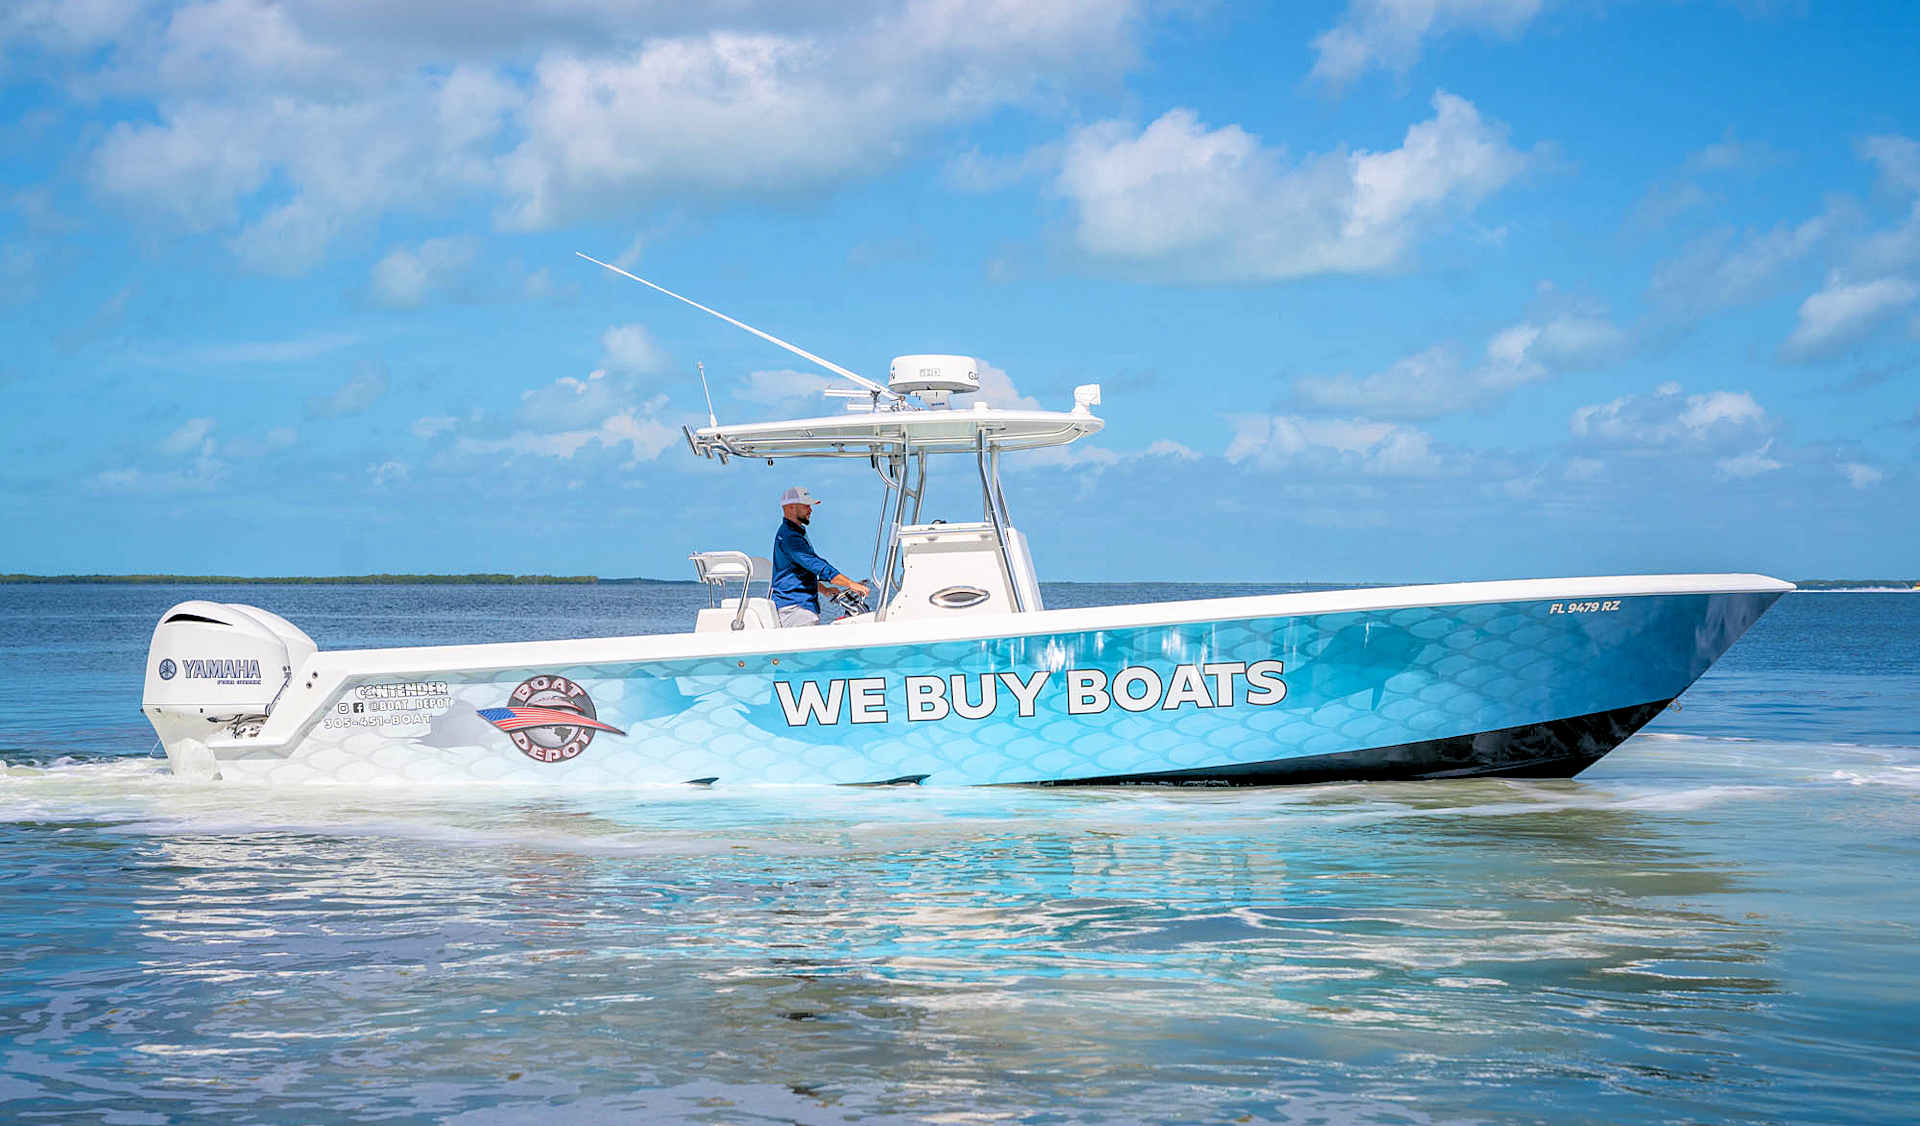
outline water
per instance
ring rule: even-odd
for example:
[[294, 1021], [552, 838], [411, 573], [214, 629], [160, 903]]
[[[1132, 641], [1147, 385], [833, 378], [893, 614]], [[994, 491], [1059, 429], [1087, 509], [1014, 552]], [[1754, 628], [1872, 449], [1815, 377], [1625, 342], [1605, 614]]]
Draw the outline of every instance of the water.
[[[187, 596], [256, 602], [286, 613], [328, 647], [618, 634], [681, 628], [702, 596], [693, 587], [154, 588], [0, 587], [0, 848], [0, 1119], [16, 1122], [1319, 1122], [1908, 1122], [1920, 1098], [1920, 595], [1788, 595], [1674, 710], [1577, 780], [1325, 786], [1271, 791], [842, 790], [430, 795], [252, 791], [173, 782], [135, 709], [146, 637], [163, 608]], [[1249, 588], [1062, 586], [1046, 590], [1050, 605], [1251, 592]]]

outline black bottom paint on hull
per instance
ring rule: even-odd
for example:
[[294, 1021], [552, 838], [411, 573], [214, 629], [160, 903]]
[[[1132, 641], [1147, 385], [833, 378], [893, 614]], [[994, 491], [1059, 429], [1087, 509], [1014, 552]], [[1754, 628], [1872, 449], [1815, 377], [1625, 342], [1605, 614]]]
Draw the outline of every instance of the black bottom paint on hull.
[[1356, 751], [1199, 768], [1032, 783], [1053, 786], [1137, 785], [1234, 786], [1296, 785], [1346, 781], [1386, 781], [1498, 776], [1513, 777], [1572, 777], [1609, 752], [1664, 710], [1670, 699], [1615, 710], [1473, 734]]
[[912, 774], [881, 780], [857, 783], [846, 783], [842, 785], [854, 787], [877, 787], [911, 785], [920, 785], [931, 775], [925, 774]]

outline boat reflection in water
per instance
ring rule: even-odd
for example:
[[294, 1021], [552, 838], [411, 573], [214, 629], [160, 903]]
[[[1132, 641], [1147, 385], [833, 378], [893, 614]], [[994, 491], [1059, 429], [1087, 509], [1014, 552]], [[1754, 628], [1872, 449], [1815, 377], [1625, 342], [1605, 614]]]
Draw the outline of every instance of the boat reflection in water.
[[1587, 1059], [1624, 1081], [1695, 1087], [1739, 1071], [1710, 1046], [1775, 991], [1773, 930], [1737, 910], [1742, 873], [1689, 850], [1669, 814], [1641, 812], [1602, 786], [1479, 781], [1278, 791], [1107, 795], [1083, 792], [851, 791], [796, 806], [781, 794], [541, 801], [335, 799], [307, 790], [264, 817], [233, 787], [199, 791], [144, 864], [128, 867], [131, 953], [150, 1042], [168, 1044], [170, 1077], [205, 1108], [230, 1089], [325, 1079], [328, 1112], [392, 1109], [435, 1088], [474, 1091], [476, 1076], [521, 1075], [529, 1097], [607, 1098], [610, 1106], [659, 1108], [689, 1090], [774, 1109], [795, 1097], [900, 1114], [965, 1105], [985, 1111], [1052, 1094], [1086, 1110], [1145, 1084], [1171, 1107], [1208, 1115], [1245, 1098], [1267, 1105], [1299, 1074], [1297, 1097], [1327, 1099], [1329, 1065], [1375, 1092], [1417, 1091], [1423, 1073]]

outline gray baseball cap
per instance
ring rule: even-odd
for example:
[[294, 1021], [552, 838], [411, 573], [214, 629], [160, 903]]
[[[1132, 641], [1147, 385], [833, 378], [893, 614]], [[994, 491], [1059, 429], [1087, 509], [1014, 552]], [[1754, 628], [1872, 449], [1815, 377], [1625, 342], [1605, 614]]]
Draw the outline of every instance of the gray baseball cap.
[[780, 503], [782, 507], [789, 504], [802, 504], [810, 506], [818, 506], [821, 502], [803, 487], [794, 486], [785, 490], [781, 497]]

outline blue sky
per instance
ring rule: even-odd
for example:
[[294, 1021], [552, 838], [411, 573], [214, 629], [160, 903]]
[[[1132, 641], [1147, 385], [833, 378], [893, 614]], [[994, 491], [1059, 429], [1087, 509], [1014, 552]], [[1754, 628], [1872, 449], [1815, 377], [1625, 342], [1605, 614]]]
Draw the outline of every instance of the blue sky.
[[[0, 19], [0, 385], [7, 393], [0, 571], [287, 574], [492, 570], [680, 577], [690, 549], [766, 546], [780, 488], [797, 480], [826, 497], [815, 541], [845, 566], [865, 562], [878, 492], [864, 466], [720, 466], [687, 455], [678, 428], [704, 415], [693, 364], [704, 361], [725, 419], [806, 411], [824, 380], [788, 355], [572, 256], [601, 255], [874, 377], [896, 353], [951, 350], [981, 357], [997, 400], [1067, 407], [1075, 383], [1102, 382], [1108, 429], [1091, 443], [1009, 472], [1009, 499], [1046, 579], [1437, 580], [1679, 570], [1758, 570], [1789, 576], [1906, 575], [1920, 570], [1920, 66], [1920, 11], [1908, 4], [1538, 0], [1374, 0], [1258, 6], [1140, 0], [544, 3], [422, 0], [376, 12], [345, 0], [214, 0], [181, 5], [15, 0]], [[972, 516], [957, 464], [930, 515]]]

